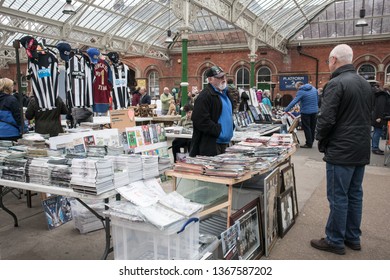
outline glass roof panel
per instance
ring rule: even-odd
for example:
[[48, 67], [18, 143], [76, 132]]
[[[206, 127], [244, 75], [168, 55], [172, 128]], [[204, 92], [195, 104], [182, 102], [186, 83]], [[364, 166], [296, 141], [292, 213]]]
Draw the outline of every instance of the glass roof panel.
[[[96, 37], [96, 47], [107, 43], [100, 38], [112, 38], [112, 45], [124, 51], [133, 48], [126, 43], [132, 44], [134, 39], [134, 49], [141, 49], [143, 43], [153, 44], [156, 49], [160, 50], [168, 48], [164, 41], [168, 27], [175, 34], [183, 24], [183, 19], [176, 18], [173, 12], [168, 13], [172, 0], [72, 0], [72, 4], [77, 12], [75, 16], [61, 13], [66, 0], [0, 0], [0, 17], [2, 42], [7, 47], [12, 47], [12, 41], [21, 37], [25, 34], [36, 35], [41, 35], [54, 43], [59, 40], [67, 40], [72, 43], [82, 45], [84, 41]], [[363, 0], [228, 0], [215, 0], [231, 6], [232, 12], [245, 18], [248, 22], [257, 19], [264, 25], [259, 27], [264, 31], [269, 27], [272, 35], [287, 39], [282, 44], [290, 43], [296, 40], [324, 40], [335, 37], [339, 38], [344, 37], [378, 35], [390, 36], [390, 0], [365, 0], [366, 18], [368, 26], [363, 28], [355, 26]], [[193, 30], [190, 34], [190, 46], [213, 49], [221, 47], [238, 47], [248, 48], [247, 39], [249, 33], [245, 25], [239, 30], [240, 22], [232, 24], [222, 18], [218, 13], [205, 7], [198, 10], [197, 19], [190, 24]], [[273, 37], [265, 36], [267, 45], [273, 46]], [[242, 7], [244, 11], [236, 11], [235, 7]], [[181, 46], [178, 41], [173, 47]], [[198, 1], [190, 1], [195, 6]], [[243, 5], [235, 5], [239, 1]], [[249, 30], [253, 26], [248, 23]], [[254, 34], [262, 34], [260, 30]]]

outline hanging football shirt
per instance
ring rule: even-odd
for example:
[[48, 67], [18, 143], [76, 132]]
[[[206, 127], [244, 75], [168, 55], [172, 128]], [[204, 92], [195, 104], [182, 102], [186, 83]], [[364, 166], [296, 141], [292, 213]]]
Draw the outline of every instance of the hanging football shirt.
[[59, 72], [58, 67], [58, 61], [54, 52], [48, 49], [43, 52], [38, 53], [38, 58], [29, 58], [28, 63], [28, 72], [31, 80], [32, 86], [32, 91], [38, 102], [39, 109], [50, 110], [55, 108], [55, 101], [59, 94], [58, 87], [58, 76]]
[[111, 94], [111, 70], [109, 64], [103, 59], [99, 59], [97, 63], [94, 65], [93, 90], [94, 112], [104, 113], [108, 111], [109, 107], [109, 101]]
[[92, 84], [92, 66], [90, 61], [87, 55], [83, 54], [75, 54], [70, 57], [68, 62], [66, 64], [66, 82], [67, 102], [70, 107], [90, 107], [93, 105]]
[[127, 108], [129, 99], [129, 91], [128, 87], [130, 75], [129, 74], [129, 67], [123, 63], [119, 63], [118, 65], [111, 64], [112, 78], [112, 89], [113, 105], [113, 109], [118, 109]]

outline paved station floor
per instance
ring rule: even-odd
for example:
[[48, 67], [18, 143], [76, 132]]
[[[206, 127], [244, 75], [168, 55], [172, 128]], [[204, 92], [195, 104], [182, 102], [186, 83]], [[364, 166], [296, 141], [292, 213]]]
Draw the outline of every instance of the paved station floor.
[[[322, 160], [322, 156], [316, 146], [311, 149], [298, 149], [291, 159], [294, 164], [300, 213], [294, 225], [283, 239], [278, 239], [269, 256], [261, 259], [280, 260], [390, 260], [390, 237], [389, 233], [390, 223], [390, 168], [383, 165], [384, 157], [372, 154], [370, 165], [366, 167], [364, 182], [364, 200], [362, 230], [362, 251], [353, 251], [347, 248], [346, 254], [342, 256], [316, 250], [310, 246], [310, 239], [323, 237], [325, 225], [329, 211], [326, 196], [325, 164]], [[19, 219], [19, 227], [14, 227], [12, 218], [0, 208], [0, 260], [97, 260], [101, 258], [104, 251], [105, 237], [104, 230], [100, 230], [81, 235], [72, 222], [63, 225], [53, 230], [48, 230], [39, 195], [33, 196], [32, 208], [27, 208], [25, 198], [19, 199], [12, 194], [7, 194], [4, 199], [4, 203], [10, 209], [16, 213]], [[298, 137], [303, 144], [304, 138], [302, 131], [298, 131]], [[112, 252], [107, 259], [114, 259]], [[385, 145], [382, 139], [381, 148]]]

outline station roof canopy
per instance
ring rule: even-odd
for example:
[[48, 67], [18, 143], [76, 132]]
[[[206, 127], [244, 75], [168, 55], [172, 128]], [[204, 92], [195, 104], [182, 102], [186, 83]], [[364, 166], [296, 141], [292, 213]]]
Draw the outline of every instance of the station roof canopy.
[[[0, 0], [0, 66], [15, 60], [15, 54], [12, 46], [14, 41], [28, 35], [35, 37], [39, 42], [43, 40], [48, 45], [54, 45], [61, 41], [67, 42], [74, 48], [97, 47], [103, 52], [117, 51], [124, 55], [139, 55], [167, 59], [170, 53], [180, 52], [182, 38], [188, 38], [189, 51], [240, 49], [254, 50], [260, 47], [269, 47], [286, 54], [288, 46], [295, 46], [299, 43], [306, 44], [320, 44], [329, 43], [330, 38], [336, 42], [390, 38], [390, 0], [346, 0], [342, 1], [326, 0], [71, 0]], [[357, 21], [361, 18], [361, 8], [364, 8], [367, 27], [356, 26]], [[70, 1], [76, 14], [63, 14], [63, 7]], [[169, 29], [172, 33], [173, 43], [164, 43]]]

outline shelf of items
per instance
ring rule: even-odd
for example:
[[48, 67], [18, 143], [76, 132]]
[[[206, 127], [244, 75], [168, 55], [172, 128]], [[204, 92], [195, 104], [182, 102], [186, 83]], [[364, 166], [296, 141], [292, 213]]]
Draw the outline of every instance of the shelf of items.
[[229, 222], [229, 218], [232, 213], [233, 189], [233, 185], [246, 181], [255, 176], [261, 175], [273, 170], [278, 167], [289, 162], [290, 162], [292, 154], [295, 153], [296, 149], [295, 144], [282, 158], [273, 164], [267, 169], [259, 171], [251, 172], [249, 171], [239, 178], [230, 178], [210, 176], [204, 175], [179, 172], [171, 170], [167, 170], [165, 173], [166, 176], [171, 176], [174, 180], [174, 185], [175, 191], [177, 186], [176, 181], [177, 178], [207, 182], [220, 184], [228, 187], [228, 197], [227, 201], [220, 203], [206, 209], [200, 213], [200, 217], [202, 217], [222, 209], [227, 208], [227, 227], [230, 226]]

